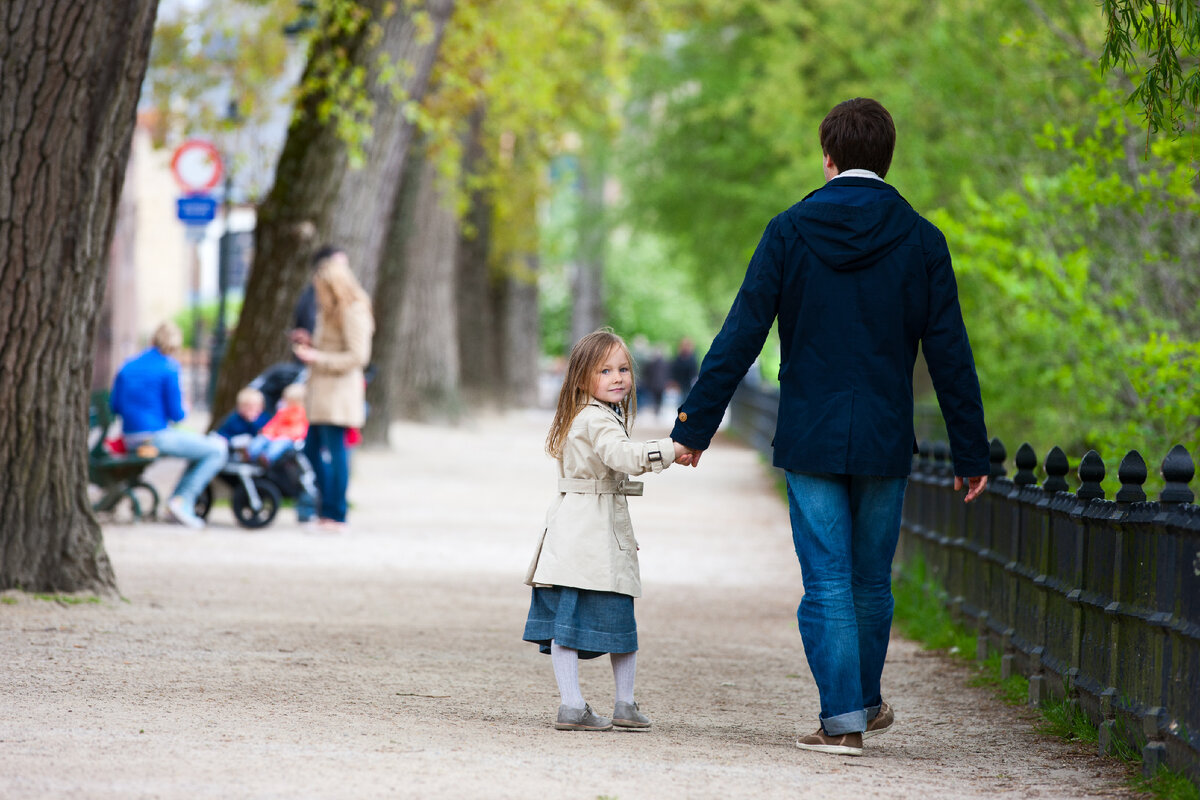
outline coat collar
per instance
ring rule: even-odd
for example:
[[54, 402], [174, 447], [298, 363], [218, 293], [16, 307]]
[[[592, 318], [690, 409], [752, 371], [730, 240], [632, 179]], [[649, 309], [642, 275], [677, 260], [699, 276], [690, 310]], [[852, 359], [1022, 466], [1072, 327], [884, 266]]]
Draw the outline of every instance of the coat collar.
[[603, 411], [620, 423], [624, 429], [628, 432], [626, 421], [624, 417], [619, 410], [608, 404], [597, 400], [593, 398], [587, 405], [595, 407]]

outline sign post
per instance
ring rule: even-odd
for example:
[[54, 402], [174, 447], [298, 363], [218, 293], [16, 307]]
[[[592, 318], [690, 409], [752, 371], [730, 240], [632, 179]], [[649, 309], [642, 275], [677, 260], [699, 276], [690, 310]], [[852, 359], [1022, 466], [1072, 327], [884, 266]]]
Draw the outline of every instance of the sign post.
[[205, 351], [201, 346], [203, 328], [200, 311], [201, 274], [199, 247], [204, 238], [204, 228], [215, 218], [217, 202], [208, 192], [218, 184], [225, 170], [218, 150], [209, 142], [197, 138], [183, 142], [174, 152], [171, 161], [172, 174], [184, 193], [176, 202], [177, 218], [187, 226], [187, 240], [192, 246], [193, 291], [192, 304], [192, 404], [196, 405], [205, 394], [203, 389], [204, 383], [201, 373], [200, 354]]

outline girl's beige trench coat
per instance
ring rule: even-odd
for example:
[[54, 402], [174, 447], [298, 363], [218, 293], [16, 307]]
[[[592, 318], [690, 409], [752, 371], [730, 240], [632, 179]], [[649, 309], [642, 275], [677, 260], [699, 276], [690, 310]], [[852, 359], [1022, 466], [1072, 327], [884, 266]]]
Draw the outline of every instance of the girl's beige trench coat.
[[641, 597], [637, 546], [628, 509], [627, 494], [641, 494], [641, 483], [629, 481], [629, 476], [652, 471], [657, 473], [674, 462], [674, 444], [669, 438], [634, 443], [616, 411], [595, 400], [576, 415], [564, 444], [562, 458], [558, 460], [559, 494], [548, 509], [545, 526], [524, 581], [530, 585], [558, 585]]

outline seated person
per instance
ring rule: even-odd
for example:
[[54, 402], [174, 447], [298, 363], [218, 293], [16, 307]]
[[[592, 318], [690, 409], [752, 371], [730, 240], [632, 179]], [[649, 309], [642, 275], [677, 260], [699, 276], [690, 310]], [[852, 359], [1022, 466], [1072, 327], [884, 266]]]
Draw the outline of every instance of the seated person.
[[305, 388], [303, 384], [291, 384], [284, 389], [280, 408], [261, 429], [260, 434], [253, 439], [248, 448], [248, 456], [253, 459], [257, 459], [265, 465], [270, 465], [286, 453], [294, 449], [297, 442], [303, 442], [307, 433], [308, 423], [305, 408]]
[[185, 418], [179, 379], [180, 366], [175, 356], [183, 344], [182, 332], [172, 322], [163, 322], [154, 332], [150, 348], [124, 363], [116, 375], [110, 399], [113, 412], [122, 418], [123, 442], [128, 452], [150, 443], [161, 455], [185, 458], [189, 463], [167, 504], [171, 517], [190, 528], [204, 528], [205, 522], [193, 512], [197, 497], [224, 465], [227, 457], [227, 447], [221, 439], [171, 426]]
[[258, 389], [247, 387], [238, 392], [235, 403], [235, 410], [227, 415], [214, 432], [226, 440], [231, 450], [241, 453], [249, 457], [249, 447], [270, 417], [264, 410], [264, 397]]

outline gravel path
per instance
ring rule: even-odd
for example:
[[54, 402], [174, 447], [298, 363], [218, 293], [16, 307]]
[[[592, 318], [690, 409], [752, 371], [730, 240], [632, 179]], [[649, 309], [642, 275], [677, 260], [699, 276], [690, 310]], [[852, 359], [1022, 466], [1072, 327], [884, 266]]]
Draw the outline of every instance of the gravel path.
[[[698, 470], [676, 468], [646, 479], [646, 496], [632, 502], [646, 593], [639, 606], [638, 700], [655, 724], [650, 732], [564, 733], [551, 729], [558, 700], [549, 660], [520, 639], [529, 595], [521, 581], [553, 484], [553, 464], [539, 451], [549, 417], [534, 412], [479, 419], [457, 429], [398, 424], [394, 452], [355, 454], [352, 531], [342, 538], [303, 532], [289, 508], [263, 533], [237, 529], [226, 506], [201, 534], [168, 524], [105, 525], [106, 544], [118, 576], [122, 598], [72, 605], [7, 592], [0, 614], [0, 798], [23, 798], [611, 798], [1030, 798], [1129, 797], [1117, 767], [1031, 732], [1029, 714], [964, 685], [964, 670], [896, 639], [884, 675], [885, 693], [898, 715], [893, 733], [870, 740], [861, 759], [806, 753], [792, 746], [796, 734], [816, 729], [817, 695], [804, 659], [793, 613], [802, 589], [785, 511], [772, 476], [752, 451], [719, 440]], [[606, 658], [580, 665], [585, 695], [602, 714], [612, 709], [612, 679]], [[641, 425], [639, 436], [660, 435], [657, 425]], [[157, 468], [156, 480], [171, 484], [170, 470]]]

